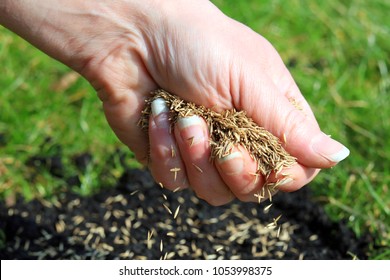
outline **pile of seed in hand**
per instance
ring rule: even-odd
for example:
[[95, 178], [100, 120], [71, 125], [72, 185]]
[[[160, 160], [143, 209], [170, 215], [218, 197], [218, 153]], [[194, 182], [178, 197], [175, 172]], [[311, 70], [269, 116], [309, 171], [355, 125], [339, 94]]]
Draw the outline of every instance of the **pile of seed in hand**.
[[172, 125], [176, 122], [178, 118], [196, 115], [202, 117], [206, 122], [209, 129], [212, 158], [221, 158], [231, 153], [234, 146], [240, 145], [246, 149], [251, 157], [257, 162], [257, 174], [261, 174], [267, 178], [273, 171], [277, 174], [284, 168], [290, 167], [297, 161], [283, 147], [279, 139], [267, 130], [257, 125], [252, 119], [248, 117], [244, 111], [238, 111], [234, 109], [224, 111], [220, 113], [214, 111], [203, 106], [198, 106], [193, 103], [184, 101], [178, 97], [160, 89], [153, 92], [151, 98], [146, 101], [146, 106], [143, 112], [140, 122], [141, 127], [147, 130], [151, 111], [151, 103], [158, 98], [163, 98], [170, 110], [170, 120]]

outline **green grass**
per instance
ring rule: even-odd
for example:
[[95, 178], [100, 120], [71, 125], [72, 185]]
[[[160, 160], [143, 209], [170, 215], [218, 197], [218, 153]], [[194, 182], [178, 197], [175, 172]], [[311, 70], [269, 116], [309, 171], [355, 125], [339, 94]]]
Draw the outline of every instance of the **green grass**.
[[[336, 220], [345, 219], [357, 234], [361, 235], [368, 231], [377, 237], [370, 250], [370, 259], [390, 259], [390, 169], [390, 147], [387, 143], [390, 138], [390, 73], [390, 20], [388, 16], [390, 5], [387, 1], [297, 1], [215, 0], [214, 3], [230, 16], [246, 24], [269, 40], [274, 45], [288, 65], [301, 90], [311, 105], [323, 130], [345, 144], [351, 151], [350, 157], [333, 169], [322, 171], [310, 186], [331, 217]], [[31, 168], [25, 164], [27, 159], [36, 154], [52, 155], [61, 147], [68, 173], [81, 172], [82, 186], [73, 190], [86, 196], [100, 187], [114, 182], [122, 171], [120, 164], [106, 176], [100, 176], [105, 173], [104, 165], [117, 148], [127, 155], [130, 164], [134, 164], [131, 153], [119, 143], [107, 125], [102, 112], [101, 105], [93, 90], [83, 79], [74, 76], [69, 69], [49, 58], [6, 30], [0, 28], [0, 87], [0, 134], [6, 138], [6, 145], [0, 145], [0, 192], [3, 197], [11, 197], [16, 193], [21, 193], [28, 198], [38, 197], [51, 198], [63, 189], [63, 180], [52, 176], [44, 169], [38, 176], [31, 178]], [[72, 156], [87, 151], [94, 155], [94, 161], [83, 171], [75, 170], [71, 163]]]
[[[116, 149], [120, 149], [122, 153], [127, 154], [130, 164], [135, 164], [131, 152], [118, 141], [106, 122], [102, 111], [101, 104], [94, 91], [87, 82], [65, 66], [53, 60], [8, 31], [0, 27], [0, 63], [2, 71], [0, 78], [1, 93], [0, 114], [0, 134], [5, 139], [6, 145], [0, 146], [0, 194], [5, 197], [16, 192], [21, 193], [29, 199], [36, 197], [49, 198], [62, 190], [65, 183], [62, 179], [51, 176], [47, 170], [40, 170], [39, 174], [31, 178], [32, 168], [26, 165], [26, 161], [34, 155], [51, 156], [57, 154], [60, 146], [67, 174], [79, 173], [82, 183], [80, 188], [74, 191], [84, 194], [89, 194], [99, 186], [109, 185], [111, 177], [111, 183], [120, 175], [121, 164], [117, 164], [117, 170], [109, 170], [110, 174], [105, 174], [105, 183], [98, 176], [105, 172], [104, 166]], [[71, 163], [72, 157], [85, 152], [93, 154], [94, 158], [89, 167], [81, 172], [75, 169]]]

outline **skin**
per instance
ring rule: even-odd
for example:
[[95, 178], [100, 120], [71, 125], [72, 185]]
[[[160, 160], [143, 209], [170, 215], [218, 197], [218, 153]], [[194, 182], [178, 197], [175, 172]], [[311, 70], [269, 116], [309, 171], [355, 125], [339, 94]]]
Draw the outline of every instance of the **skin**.
[[[233, 108], [246, 111], [253, 120], [287, 143], [286, 150], [298, 159], [298, 163], [288, 170], [284, 170], [278, 178], [270, 177], [273, 181], [286, 177], [291, 178], [288, 183], [279, 188], [283, 191], [295, 191], [311, 181], [318, 173], [320, 168], [330, 168], [348, 155], [346, 148], [322, 133], [312, 111], [277, 52], [266, 39], [249, 28], [225, 15], [209, 1], [147, 0], [143, 1], [75, 0], [64, 1], [56, 0], [1, 0], [0, 5], [0, 23], [48, 54], [67, 65], [85, 77], [95, 89], [101, 101], [109, 124], [120, 140], [132, 150], [140, 162], [148, 165], [155, 179], [171, 189], [190, 187], [202, 198], [214, 205], [226, 204], [235, 197], [245, 201], [258, 201], [254, 195], [260, 191], [265, 182], [264, 178], [254, 179], [256, 164], [241, 147], [235, 147], [235, 155], [213, 163], [209, 161], [210, 149], [206, 124], [201, 118], [199, 124], [181, 128], [177, 126], [170, 132], [166, 113], [151, 116], [149, 134], [142, 131], [137, 125], [144, 103], [153, 89], [162, 88], [186, 100], [218, 110]], [[194, 135], [201, 135], [194, 144], [186, 141]], [[303, 110], [298, 110], [288, 99], [293, 98]], [[204, 171], [201, 175], [194, 164]], [[180, 168], [177, 172], [171, 172], [172, 168]], [[172, 148], [176, 154], [172, 158]]]

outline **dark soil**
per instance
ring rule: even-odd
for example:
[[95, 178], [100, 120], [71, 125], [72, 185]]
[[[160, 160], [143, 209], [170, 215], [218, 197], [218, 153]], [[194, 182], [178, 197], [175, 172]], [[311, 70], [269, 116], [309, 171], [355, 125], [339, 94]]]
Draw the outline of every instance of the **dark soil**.
[[[275, 195], [268, 213], [264, 213], [264, 207], [271, 203], [267, 202], [262, 204], [234, 202], [222, 207], [213, 207], [200, 200], [189, 190], [178, 191], [174, 193], [161, 188], [145, 170], [127, 169], [118, 181], [116, 186], [106, 188], [91, 197], [81, 197], [70, 192], [63, 193], [58, 201], [53, 203], [36, 200], [27, 202], [19, 198], [13, 206], [7, 206], [1, 201], [0, 208], [0, 259], [208, 259], [350, 259], [355, 258], [366, 259], [368, 243], [372, 241], [369, 236], [358, 238], [346, 225], [344, 221], [332, 222], [319, 203], [313, 201], [309, 186], [293, 193]], [[61, 165], [57, 159], [46, 163], [52, 168], [54, 176], [60, 176]], [[83, 166], [88, 164], [79, 158], [78, 165]], [[83, 160], [90, 161], [88, 154]]]

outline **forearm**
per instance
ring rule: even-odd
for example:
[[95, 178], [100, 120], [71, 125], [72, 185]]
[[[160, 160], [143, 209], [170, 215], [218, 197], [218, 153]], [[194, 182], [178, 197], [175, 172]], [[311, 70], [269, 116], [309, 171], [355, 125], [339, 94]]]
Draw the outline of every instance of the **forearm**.
[[90, 42], [92, 38], [99, 37], [99, 40], [110, 40], [109, 35], [116, 32], [122, 32], [123, 36], [127, 35], [136, 37], [138, 31], [135, 26], [143, 7], [139, 5], [139, 1], [79, 0], [69, 0], [65, 1], [59, 0], [0, 0], [0, 24], [11, 30], [35, 46], [54, 58], [79, 71], [83, 68], [89, 57], [99, 52], [105, 50], [94, 49]]
[[[71, 51], [70, 47], [65, 49], [64, 45], [68, 43], [72, 31], [68, 28], [76, 27], [76, 23], [70, 18], [65, 18], [71, 15], [65, 16], [61, 14], [73, 7], [72, 9], [77, 9], [77, 5], [82, 5], [83, 1], [62, 1], [62, 3], [56, 0], [39, 1], [29, 0], [2, 0], [1, 9], [1, 14], [0, 23], [43, 51], [55, 58], [66, 63]], [[68, 23], [73, 21], [73, 25]]]

